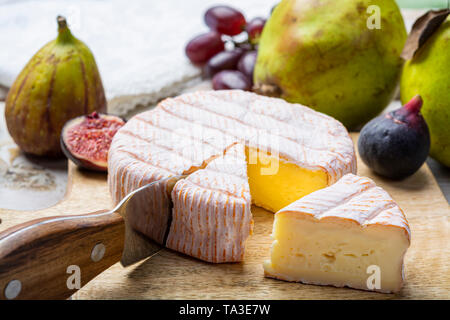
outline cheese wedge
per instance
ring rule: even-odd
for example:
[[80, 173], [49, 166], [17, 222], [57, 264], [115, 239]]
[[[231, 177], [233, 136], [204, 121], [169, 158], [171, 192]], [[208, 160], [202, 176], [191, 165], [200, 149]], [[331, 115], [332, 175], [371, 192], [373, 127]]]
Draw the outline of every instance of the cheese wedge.
[[270, 261], [264, 263], [265, 276], [288, 281], [293, 281], [321, 285], [346, 286], [359, 289], [383, 292], [396, 292], [400, 290], [403, 280], [403, 258], [410, 243], [410, 229], [405, 216], [402, 211], [385, 190], [379, 187], [370, 179], [349, 174], [331, 186], [306, 196], [276, 213], [273, 229], [273, 242]]
[[[154, 109], [134, 116], [115, 134], [108, 156], [108, 183], [113, 200], [116, 204], [128, 193], [146, 183], [181, 174], [191, 174], [204, 168], [214, 158], [222, 156], [229, 147], [237, 143], [245, 146], [248, 180], [253, 203], [274, 212], [305, 195], [334, 183], [346, 173], [356, 173], [356, 160], [353, 144], [346, 129], [335, 119], [298, 104], [291, 104], [279, 99], [260, 96], [253, 93], [236, 90], [224, 90], [189, 93], [162, 101]], [[153, 217], [134, 217], [132, 225], [138, 230], [160, 243], [164, 243], [164, 237], [171, 220], [170, 210], [165, 207], [160, 210], [151, 210]], [[201, 198], [200, 193], [195, 193], [196, 201], [202, 201], [199, 210], [213, 210], [224, 205], [225, 198], [219, 197], [214, 201], [210, 198]], [[168, 195], [167, 185], [161, 184], [161, 188], [153, 194], [153, 202], [164, 201]], [[196, 257], [205, 257], [196, 251], [189, 253]], [[222, 190], [228, 186], [216, 185], [215, 188]], [[227, 200], [237, 205], [237, 199], [232, 198]], [[246, 225], [242, 230], [248, 230], [250, 226]], [[226, 183], [220, 179], [216, 183]], [[246, 224], [251, 222], [242, 218]]]
[[244, 146], [240, 144], [235, 144], [226, 151], [225, 155], [212, 160], [206, 167], [195, 172], [184, 179], [177, 182], [172, 192], [173, 207], [173, 219], [167, 241], [167, 247], [209, 262], [219, 263], [224, 262], [237, 262], [242, 260], [244, 255], [245, 241], [252, 231], [253, 223], [251, 212], [251, 201], [247, 175], [247, 169]]

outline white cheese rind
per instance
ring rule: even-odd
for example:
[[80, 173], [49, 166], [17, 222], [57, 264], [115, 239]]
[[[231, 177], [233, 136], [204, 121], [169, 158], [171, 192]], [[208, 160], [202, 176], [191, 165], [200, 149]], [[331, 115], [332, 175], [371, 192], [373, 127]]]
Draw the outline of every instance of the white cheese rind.
[[[147, 183], [163, 178], [185, 173], [190, 173], [203, 166], [207, 161], [216, 156], [222, 155], [225, 149], [237, 142], [269, 152], [301, 167], [327, 172], [328, 184], [332, 184], [345, 174], [356, 171], [356, 160], [353, 143], [344, 126], [335, 119], [298, 104], [291, 104], [279, 99], [260, 96], [253, 93], [236, 90], [207, 91], [184, 94], [178, 97], [162, 100], [155, 109], [133, 116], [116, 134], [110, 148], [108, 158], [108, 182], [114, 203], [118, 203], [127, 193]], [[137, 222], [136, 228], [151, 238], [161, 243], [170, 217], [167, 210], [162, 210], [151, 228]], [[167, 195], [164, 187], [154, 196], [162, 199]]]
[[253, 222], [251, 212], [251, 204], [250, 191], [247, 179], [247, 169], [244, 145], [236, 144], [227, 150], [224, 156], [214, 159], [203, 169], [197, 171], [186, 178], [177, 182], [172, 192], [173, 207], [173, 219], [167, 241], [166, 246], [177, 251], [193, 256], [205, 261], [217, 263], [242, 261], [244, 255], [245, 241], [252, 231]]
[[[273, 230], [274, 241], [271, 253], [271, 260], [264, 263], [265, 276], [284, 280], [323, 285], [346, 286], [359, 289], [383, 292], [396, 292], [400, 290], [403, 282], [403, 258], [410, 243], [410, 230], [405, 216], [399, 207], [385, 191], [378, 187], [370, 179], [348, 174], [332, 186], [312, 193], [295, 202], [276, 213]], [[368, 270], [369, 266], [378, 266], [381, 273], [380, 287], [368, 287], [367, 281], [371, 274]]]
[[292, 203], [278, 212], [297, 212], [303, 214], [309, 215], [318, 220], [332, 217], [350, 220], [364, 227], [370, 225], [377, 224], [397, 227], [401, 229], [410, 240], [410, 230], [409, 225], [403, 212], [387, 192], [380, 187], [377, 187], [373, 180], [366, 177], [362, 177], [352, 174], [347, 174], [335, 184], [324, 189], [312, 193]]

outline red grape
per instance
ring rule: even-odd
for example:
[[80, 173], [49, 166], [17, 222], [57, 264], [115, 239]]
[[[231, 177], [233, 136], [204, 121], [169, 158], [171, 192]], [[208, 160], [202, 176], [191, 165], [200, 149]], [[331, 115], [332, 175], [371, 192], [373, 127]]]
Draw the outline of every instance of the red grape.
[[244, 15], [239, 11], [235, 9], [228, 6], [214, 6], [206, 11], [204, 18], [205, 22], [211, 29], [216, 31], [220, 33], [232, 36], [236, 35], [240, 33], [244, 30], [246, 22]]
[[244, 52], [244, 50], [240, 48], [236, 48], [229, 51], [224, 51], [220, 52], [214, 56], [210, 59], [205, 67], [205, 75], [210, 78], [220, 71], [225, 70], [232, 70], [236, 69], [238, 63], [241, 57]]
[[246, 29], [250, 42], [254, 44], [258, 42], [266, 21], [265, 19], [258, 17], [253, 19], [247, 24]]
[[257, 51], [249, 51], [244, 54], [240, 59], [237, 66], [237, 69], [246, 76], [250, 83], [253, 84], [253, 74], [254, 68], [256, 61], [257, 55]]
[[251, 89], [251, 85], [245, 75], [238, 71], [230, 70], [225, 70], [218, 73], [213, 77], [212, 81], [213, 89], [217, 90], [238, 89], [250, 91]]
[[193, 64], [197, 64], [204, 63], [208, 61], [211, 57], [224, 50], [224, 44], [219, 33], [212, 31], [202, 34], [197, 36], [190, 41], [186, 46], [185, 51], [187, 56]]

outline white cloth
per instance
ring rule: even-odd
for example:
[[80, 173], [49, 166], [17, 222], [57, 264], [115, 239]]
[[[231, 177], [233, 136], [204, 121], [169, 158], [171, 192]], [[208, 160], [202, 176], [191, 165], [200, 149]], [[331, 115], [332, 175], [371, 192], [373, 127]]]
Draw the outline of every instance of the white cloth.
[[[57, 36], [56, 16], [60, 14], [66, 17], [73, 34], [88, 45], [94, 54], [101, 74], [108, 99], [153, 94], [152, 99], [156, 100], [175, 93], [171, 87], [201, 75], [199, 69], [190, 64], [184, 53], [185, 44], [194, 36], [208, 30], [203, 21], [203, 15], [207, 8], [218, 3], [217, 0], [84, 0], [73, 1], [67, 0], [14, 1], [10, 0], [0, 0], [0, 84], [9, 87], [23, 67], [35, 52], [46, 43]], [[258, 16], [268, 17], [272, 7], [278, 0], [226, 0], [219, 2], [228, 4], [242, 11], [248, 19]], [[134, 99], [137, 104], [140, 99]]]

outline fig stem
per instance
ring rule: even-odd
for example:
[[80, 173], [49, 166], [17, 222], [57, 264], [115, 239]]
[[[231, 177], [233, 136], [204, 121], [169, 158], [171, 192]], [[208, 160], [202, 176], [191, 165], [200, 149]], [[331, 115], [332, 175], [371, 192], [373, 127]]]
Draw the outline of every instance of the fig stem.
[[404, 106], [405, 109], [410, 112], [418, 114], [423, 104], [423, 101], [420, 95], [418, 94], [417, 94], [407, 103]]
[[74, 38], [69, 29], [66, 18], [58, 14], [57, 18], [58, 30], [58, 34], [57, 41], [61, 43], [71, 42]]
[[67, 22], [66, 18], [60, 15], [57, 16], [58, 29], [61, 30], [67, 27]]

